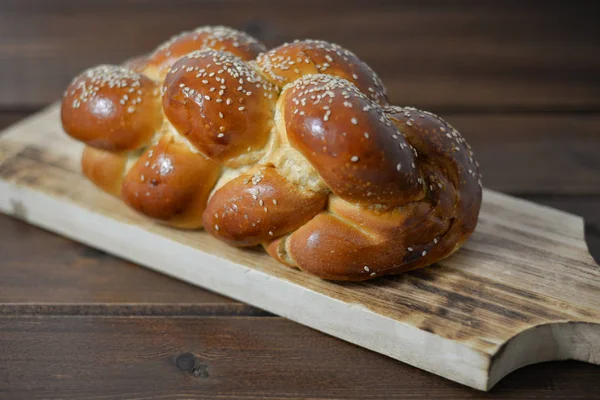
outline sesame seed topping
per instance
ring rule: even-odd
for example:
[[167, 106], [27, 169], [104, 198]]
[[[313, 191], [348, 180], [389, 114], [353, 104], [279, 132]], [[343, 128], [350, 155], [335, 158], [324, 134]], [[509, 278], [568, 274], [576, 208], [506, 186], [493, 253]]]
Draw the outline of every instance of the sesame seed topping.
[[357, 156], [352, 156], [350, 159], [351, 162], [357, 162], [359, 161], [359, 157]]
[[358, 120], [355, 118], [353, 118], [352, 117], [351, 122], [353, 125], [357, 125], [358, 124]]
[[215, 230], [217, 231], [221, 230], [220, 229], [219, 225], [215, 224], [214, 227]]

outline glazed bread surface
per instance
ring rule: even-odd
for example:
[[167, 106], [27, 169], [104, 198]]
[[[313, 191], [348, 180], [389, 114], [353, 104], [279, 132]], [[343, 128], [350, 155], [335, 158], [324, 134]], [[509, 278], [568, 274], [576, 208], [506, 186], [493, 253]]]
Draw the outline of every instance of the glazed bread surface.
[[220, 26], [201, 28], [172, 37], [149, 55], [130, 60], [122, 66], [102, 65], [83, 72], [66, 89], [60, 115], [66, 133], [86, 144], [82, 157], [82, 172], [99, 188], [122, 199], [128, 206], [150, 218], [178, 228], [207, 230], [211, 235], [236, 247], [261, 246], [278, 261], [326, 279], [339, 280], [364, 280], [388, 274], [394, 274], [429, 265], [454, 253], [475, 229], [482, 200], [480, 169], [468, 144], [452, 126], [432, 113], [409, 107], [390, 106], [384, 85], [372, 69], [353, 53], [337, 45], [315, 40], [296, 41], [267, 51], [263, 44], [243, 32]]

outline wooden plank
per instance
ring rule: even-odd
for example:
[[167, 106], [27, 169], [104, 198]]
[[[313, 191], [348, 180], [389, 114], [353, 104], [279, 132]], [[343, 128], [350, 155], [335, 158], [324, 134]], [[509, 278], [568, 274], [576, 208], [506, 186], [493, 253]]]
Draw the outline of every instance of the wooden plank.
[[[152, 315], [195, 315], [202, 313], [260, 314], [259, 310], [243, 307], [232, 300], [142, 268], [120, 259], [12, 218], [0, 214], [0, 230], [3, 234], [3, 239], [0, 243], [0, 252], [3, 256], [0, 262], [0, 313], [16, 315], [28, 314], [77, 315], [85, 314]], [[583, 216], [590, 227], [586, 239], [591, 254], [600, 261], [600, 197], [566, 197], [532, 196], [532, 201]], [[37, 248], [31, 253], [30, 248]]]
[[20, 315], [24, 314], [101, 315], [266, 315], [263, 311], [157, 273], [149, 273], [144, 269], [131, 263], [0, 214], [0, 231], [2, 235], [0, 246], [0, 314]]
[[246, 30], [262, 39], [270, 46], [298, 38], [315, 38], [337, 42], [353, 50], [379, 72], [395, 102], [427, 108], [437, 112], [460, 109], [598, 110], [600, 105], [600, 81], [596, 78], [600, 64], [600, 28], [593, 12], [586, 12], [586, 1], [544, 2], [543, 10], [537, 1], [489, 1], [463, 0], [455, 2], [386, 1], [376, 0], [366, 3], [356, 0], [281, 2], [277, 0], [237, 1], [206, 0], [202, 1], [177, 0], [168, 2], [158, 0], [138, 1], [106, 0], [98, 3], [73, 0], [5, 0], [0, 3], [0, 88], [0, 105], [44, 106], [58, 98], [72, 77], [83, 69], [100, 63], [117, 62], [136, 54], [149, 51], [172, 34], [204, 24], [223, 24]]
[[599, 265], [600, 263], [600, 197], [596, 196], [544, 196], [534, 195], [525, 197], [533, 201], [568, 212], [582, 216], [585, 221], [585, 232], [586, 242], [590, 253]]
[[485, 190], [483, 207], [477, 231], [461, 250], [435, 267], [370, 282], [342, 284], [324, 281], [304, 273], [284, 267], [262, 253], [236, 249], [219, 242], [204, 232], [178, 231], [161, 226], [132, 212], [116, 199], [100, 193], [80, 176], [78, 160], [82, 145], [66, 137], [58, 125], [54, 107], [10, 130], [0, 141], [3, 157], [0, 162], [0, 209], [33, 223], [160, 271], [211, 289], [384, 354], [479, 389], [488, 389], [512, 369], [535, 362], [571, 358], [600, 364], [600, 355], [592, 344], [600, 340], [600, 312], [597, 297], [600, 279], [597, 265], [588, 253], [583, 237], [583, 221], [578, 217]]
[[540, 194], [600, 194], [600, 163], [597, 158], [600, 153], [600, 116], [593, 114], [567, 114], [481, 115], [443, 114], [445, 118], [463, 134], [472, 146], [481, 165], [484, 185], [495, 190], [521, 195]]
[[162, 318], [16, 317], [0, 317], [0, 396], [4, 399], [99, 399], [193, 398], [198, 399], [369, 399], [446, 399], [450, 398], [475, 399], [580, 399], [591, 398], [600, 391], [600, 368], [574, 362], [561, 364], [551, 363], [527, 367], [508, 377], [489, 394], [477, 392], [396, 361], [348, 344], [280, 318]]
[[[560, 114], [531, 113], [521, 114], [505, 114], [445, 113], [441, 115], [462, 132], [472, 146], [481, 165], [484, 177], [484, 183], [487, 188], [521, 196], [557, 194], [600, 195], [600, 164], [597, 160], [597, 156], [600, 152], [600, 115], [576, 113]], [[7, 120], [13, 122], [17, 118], [11, 113]], [[0, 129], [2, 126], [2, 113], [0, 113]]]

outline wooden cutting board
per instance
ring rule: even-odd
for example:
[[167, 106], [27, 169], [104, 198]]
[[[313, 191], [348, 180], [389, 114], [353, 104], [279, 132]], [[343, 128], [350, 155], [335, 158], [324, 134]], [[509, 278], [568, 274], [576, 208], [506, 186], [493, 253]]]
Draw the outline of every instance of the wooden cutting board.
[[477, 230], [463, 248], [454, 255], [432, 267], [396, 276], [359, 283], [334, 283], [282, 266], [260, 251], [235, 249], [219, 242], [202, 231], [179, 231], [157, 224], [134, 213], [117, 200], [97, 190], [80, 175], [79, 160], [83, 145], [68, 138], [60, 127], [58, 107], [54, 106], [4, 131], [0, 139], [0, 211], [161, 272], [220, 293], [288, 318], [321, 331], [480, 390], [488, 390], [506, 374], [525, 365], [550, 360], [575, 359], [600, 365], [600, 268], [588, 253], [584, 238], [583, 220], [579, 217], [487, 190]]

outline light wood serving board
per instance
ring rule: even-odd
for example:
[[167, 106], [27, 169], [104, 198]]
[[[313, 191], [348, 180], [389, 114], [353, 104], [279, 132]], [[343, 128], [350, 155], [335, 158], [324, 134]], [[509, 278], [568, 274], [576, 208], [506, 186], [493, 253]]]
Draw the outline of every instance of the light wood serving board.
[[79, 164], [82, 145], [68, 138], [60, 127], [58, 107], [54, 106], [6, 130], [0, 138], [0, 211], [161, 272], [223, 294], [364, 347], [480, 390], [487, 390], [509, 372], [528, 364], [551, 360], [573, 359], [600, 364], [600, 268], [589, 255], [584, 239], [584, 224], [580, 217], [486, 190], [478, 228], [469, 241], [456, 254], [434, 266], [405, 274], [361, 283], [340, 283], [328, 282], [279, 264], [260, 251], [235, 249], [219, 242], [202, 231], [181, 231], [162, 226], [134, 213], [119, 201], [99, 191], [81, 176]]

